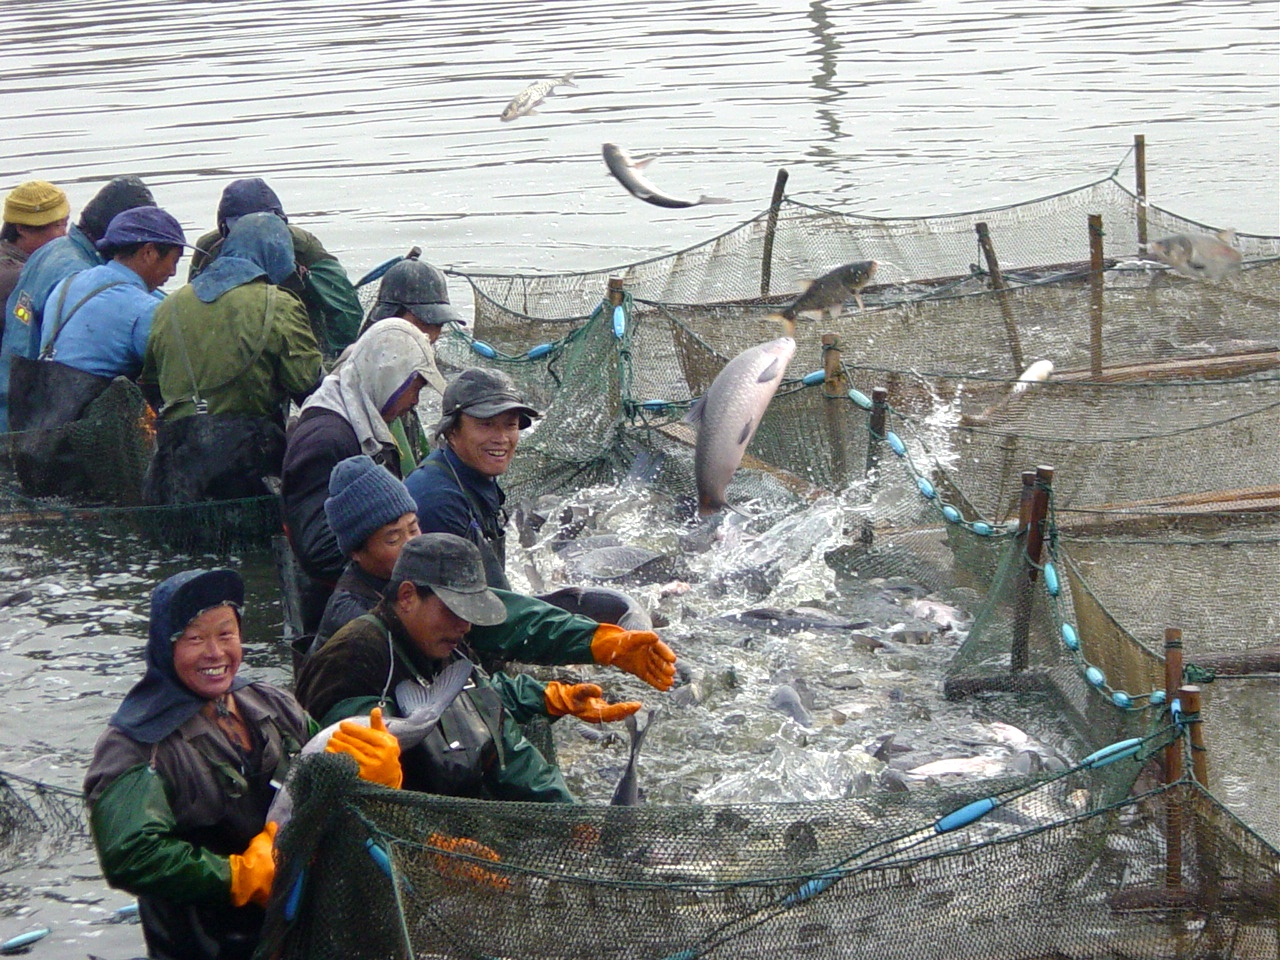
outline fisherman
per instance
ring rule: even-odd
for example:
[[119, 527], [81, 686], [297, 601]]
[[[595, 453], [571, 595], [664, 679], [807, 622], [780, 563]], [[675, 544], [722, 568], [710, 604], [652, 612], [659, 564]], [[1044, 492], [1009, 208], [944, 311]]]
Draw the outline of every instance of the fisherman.
[[144, 183], [136, 177], [118, 177], [106, 184], [84, 207], [77, 223], [69, 228], [65, 236], [51, 241], [29, 256], [7, 301], [2, 343], [0, 347], [0, 432], [10, 429], [8, 407], [11, 357], [18, 356], [34, 359], [39, 349], [45, 304], [54, 286], [69, 275], [105, 262], [94, 246], [102, 238], [111, 220], [119, 213], [135, 207], [155, 206], [154, 198]]
[[[362, 454], [338, 463], [332, 474], [324, 511], [342, 552], [351, 558], [329, 599], [311, 652], [318, 650], [342, 627], [371, 610], [384, 595], [402, 547], [419, 533], [414, 503], [403, 483]], [[508, 612], [501, 625], [474, 627], [470, 637], [473, 647], [492, 656], [508, 656], [517, 651], [545, 663], [593, 662], [592, 644], [599, 632], [611, 639], [620, 628], [603, 628], [593, 620], [576, 616], [534, 598], [502, 590], [494, 591]], [[641, 702], [607, 703], [598, 684], [543, 683], [528, 674], [495, 670], [489, 677], [512, 717], [521, 725], [536, 717], [555, 718], [570, 714], [592, 723], [619, 721], [642, 708]], [[655, 634], [635, 632], [637, 644], [662, 645]]]
[[[371, 611], [346, 625], [305, 663], [296, 685], [299, 701], [325, 724], [366, 713], [376, 705], [392, 711], [391, 693], [404, 679], [430, 685], [447, 665], [471, 652], [463, 643], [473, 625], [495, 626], [507, 620], [507, 607], [487, 586], [480, 554], [473, 544], [446, 533], [415, 536], [401, 549], [382, 599]], [[458, 690], [436, 726], [420, 745], [402, 754], [403, 788], [451, 796], [506, 800], [575, 802], [560, 773], [525, 739], [482, 669], [472, 666], [466, 688]]]
[[347, 359], [325, 378], [314, 394], [304, 403], [297, 422], [289, 430], [283, 465], [281, 491], [285, 528], [293, 551], [309, 581], [301, 592], [303, 633], [315, 634], [327, 598], [347, 562], [323, 513], [331, 472], [339, 461], [364, 453], [400, 478], [402, 456], [388, 424], [416, 405], [421, 388], [428, 383], [443, 394], [445, 384], [436, 367], [429, 339], [410, 323], [393, 317], [374, 324], [356, 343]]
[[[276, 824], [264, 822], [277, 784], [283, 780], [290, 762], [315, 730], [292, 695], [237, 675], [242, 659], [240, 617], [245, 588], [237, 572], [225, 570], [190, 570], [166, 579], [152, 593], [145, 676], [130, 691], [97, 742], [84, 785], [92, 837], [106, 881], [137, 896], [147, 955], [155, 960], [249, 960], [257, 945], [275, 870], [272, 848]], [[353, 737], [339, 730], [326, 749], [352, 754], [364, 779], [394, 787], [398, 773], [368, 761], [371, 741], [386, 755], [398, 750], [394, 737], [381, 730], [381, 716]]]
[[[48, 242], [66, 235], [70, 209], [66, 194], [58, 187], [45, 181], [27, 181], [15, 188], [6, 196], [3, 207], [3, 220], [0, 224], [0, 301], [6, 301], [16, 285], [19, 273], [30, 255]], [[3, 317], [0, 317], [0, 336], [3, 330]]]
[[290, 398], [301, 402], [316, 386], [322, 374], [320, 353], [301, 301], [280, 284], [294, 272], [293, 248], [288, 227], [274, 215], [261, 213], [238, 218], [216, 262], [163, 302], [156, 312], [141, 378], [159, 402], [156, 449], [147, 474], [144, 496], [149, 503], [168, 504], [265, 496], [264, 477], [280, 476], [285, 449], [284, 410]]
[[502, 372], [473, 367], [462, 372], [444, 391], [442, 417], [431, 431], [437, 447], [406, 480], [406, 486], [417, 505], [419, 527], [425, 532], [449, 532], [469, 539], [479, 548], [484, 559], [487, 580], [491, 587], [511, 589], [505, 570], [505, 494], [497, 480], [509, 468], [523, 429], [527, 429], [541, 414], [523, 399], [512, 380]]
[[[281, 281], [281, 285], [302, 299], [315, 337], [327, 358], [337, 357], [345, 347], [354, 341], [361, 324], [362, 312], [358, 296], [341, 264], [312, 233], [290, 224], [288, 228], [293, 244], [297, 274]], [[238, 219], [249, 214], [263, 212], [271, 213], [287, 224], [288, 220], [278, 196], [261, 177], [234, 180], [224, 188], [217, 211], [217, 228], [201, 237], [196, 244], [202, 252], [193, 256], [188, 279], [193, 280], [210, 263], [222, 255], [224, 243]]]

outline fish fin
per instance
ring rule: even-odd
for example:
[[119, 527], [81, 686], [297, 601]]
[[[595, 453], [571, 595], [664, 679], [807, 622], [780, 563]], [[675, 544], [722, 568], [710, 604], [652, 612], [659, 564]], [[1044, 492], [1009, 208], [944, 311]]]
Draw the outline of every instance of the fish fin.
[[703, 416], [705, 409], [705, 394], [695, 399], [686, 415], [683, 419], [684, 422], [696, 428], [702, 423]]
[[425, 686], [413, 680], [402, 681], [395, 689], [395, 701], [403, 717], [408, 717], [411, 713], [430, 707], [438, 706], [441, 712], [458, 694], [472, 670], [473, 666], [467, 659], [460, 657], [453, 661], [437, 675], [430, 685]]
[[700, 196], [697, 202], [699, 204], [726, 204], [736, 202], [732, 199], [706, 195], [705, 194]]
[[638, 169], [644, 169], [658, 159], [657, 155], [640, 159], [632, 159], [632, 165]]
[[755, 429], [754, 420], [748, 419], [738, 439], [738, 444], [743, 445], [747, 443], [751, 437]]
[[1216, 235], [1219, 240], [1229, 245], [1233, 245], [1236, 239], [1236, 228], [1229, 228], [1217, 232]]
[[395, 701], [402, 716], [407, 716], [415, 710], [425, 706], [429, 701], [428, 688], [413, 680], [406, 679], [397, 685], [395, 689]]
[[794, 317], [789, 317], [784, 313], [777, 313], [768, 315], [767, 319], [776, 320], [782, 324], [784, 330], [785, 336], [794, 338], [796, 329], [796, 322]]
[[757, 383], [766, 383], [771, 381], [780, 374], [779, 368], [779, 360], [775, 357], [771, 361], [767, 367], [761, 372], [757, 379]]
[[560, 79], [559, 84], [577, 87], [578, 85], [574, 82], [574, 78], [576, 71], [572, 71], [567, 73]]

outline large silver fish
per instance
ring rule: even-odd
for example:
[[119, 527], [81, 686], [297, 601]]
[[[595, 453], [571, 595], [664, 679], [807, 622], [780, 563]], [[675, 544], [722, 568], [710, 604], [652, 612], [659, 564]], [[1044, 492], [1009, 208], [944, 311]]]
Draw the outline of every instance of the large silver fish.
[[573, 81], [574, 73], [571, 72], [557, 79], [547, 79], [531, 84], [513, 98], [501, 113], [500, 118], [504, 122], [536, 113], [536, 109], [555, 88], [560, 85], [577, 86]]
[[697, 426], [694, 469], [701, 515], [708, 515], [727, 506], [725, 491], [742, 459], [768, 405], [779, 386], [796, 348], [795, 341], [789, 337], [783, 337], [749, 348], [732, 359], [719, 373], [708, 390], [693, 405], [684, 420]]
[[1149, 249], [1152, 256], [1185, 276], [1201, 280], [1218, 281], [1241, 266], [1242, 254], [1231, 245], [1235, 238], [1235, 230], [1223, 230], [1212, 236], [1197, 234], [1181, 234], [1154, 241], [1150, 245]]
[[[395, 693], [396, 704], [403, 716], [385, 719], [386, 729], [398, 739], [402, 752], [420, 744], [439, 721], [443, 713], [463, 689], [474, 668], [470, 661], [460, 657], [443, 669], [428, 687], [407, 679], [396, 686]], [[276, 821], [282, 829], [292, 816], [292, 799], [286, 782], [279, 789], [268, 811], [266, 821]], [[300, 757], [323, 752], [343, 721], [338, 721], [321, 730], [304, 745]], [[369, 717], [351, 717], [349, 721], [368, 727]]]
[[732, 202], [726, 199], [704, 195], [695, 200], [677, 198], [664, 193], [644, 177], [640, 171], [651, 163], [654, 158], [647, 158], [639, 161], [633, 160], [623, 148], [611, 143], [604, 143], [602, 149], [603, 158], [611, 174], [634, 196], [649, 203], [666, 208], [684, 208], [702, 204]]

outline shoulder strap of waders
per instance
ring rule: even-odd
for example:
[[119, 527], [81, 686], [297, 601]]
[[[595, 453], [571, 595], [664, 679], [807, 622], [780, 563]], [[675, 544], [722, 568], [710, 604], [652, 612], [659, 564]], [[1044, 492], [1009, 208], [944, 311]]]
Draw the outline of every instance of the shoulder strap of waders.
[[64, 314], [63, 310], [71, 286], [70, 276], [64, 284], [56, 307], [58, 318], [47, 345], [42, 348], [38, 359], [47, 360], [52, 358], [56, 341], [62, 330], [71, 317], [87, 302], [106, 290], [113, 287], [128, 285], [126, 280], [111, 280], [99, 285], [91, 290], [77, 302], [69, 311]]
[[[221, 389], [236, 380], [248, 371], [258, 360], [265, 348], [275, 307], [276, 295], [276, 287], [268, 282], [266, 286], [265, 312], [258, 342], [246, 362], [223, 380], [207, 388], [207, 392], [214, 392]], [[163, 406], [159, 412], [162, 417], [169, 409], [179, 404], [190, 401], [194, 404], [198, 414], [207, 413], [208, 403], [203, 398], [181, 327], [180, 318], [175, 311], [172, 324], [178, 349], [182, 358], [191, 382], [192, 392], [190, 396], [176, 398]]]

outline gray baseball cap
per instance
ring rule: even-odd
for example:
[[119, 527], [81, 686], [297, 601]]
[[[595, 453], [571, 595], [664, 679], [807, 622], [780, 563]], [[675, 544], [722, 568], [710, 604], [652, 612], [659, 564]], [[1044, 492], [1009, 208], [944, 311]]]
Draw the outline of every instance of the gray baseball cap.
[[488, 588], [482, 557], [478, 548], [467, 540], [450, 533], [426, 533], [412, 538], [404, 546], [393, 568], [390, 583], [397, 585], [406, 581], [431, 589], [453, 613], [472, 624], [490, 626], [504, 622], [507, 617], [506, 605]]
[[465, 413], [478, 419], [486, 419], [511, 410], [519, 412], [521, 416], [520, 427], [525, 430], [531, 424], [532, 419], [541, 417], [541, 413], [527, 403], [519, 393], [511, 378], [499, 371], [482, 368], [468, 368], [447, 386], [442, 399], [442, 416], [447, 418], [459, 413]]

